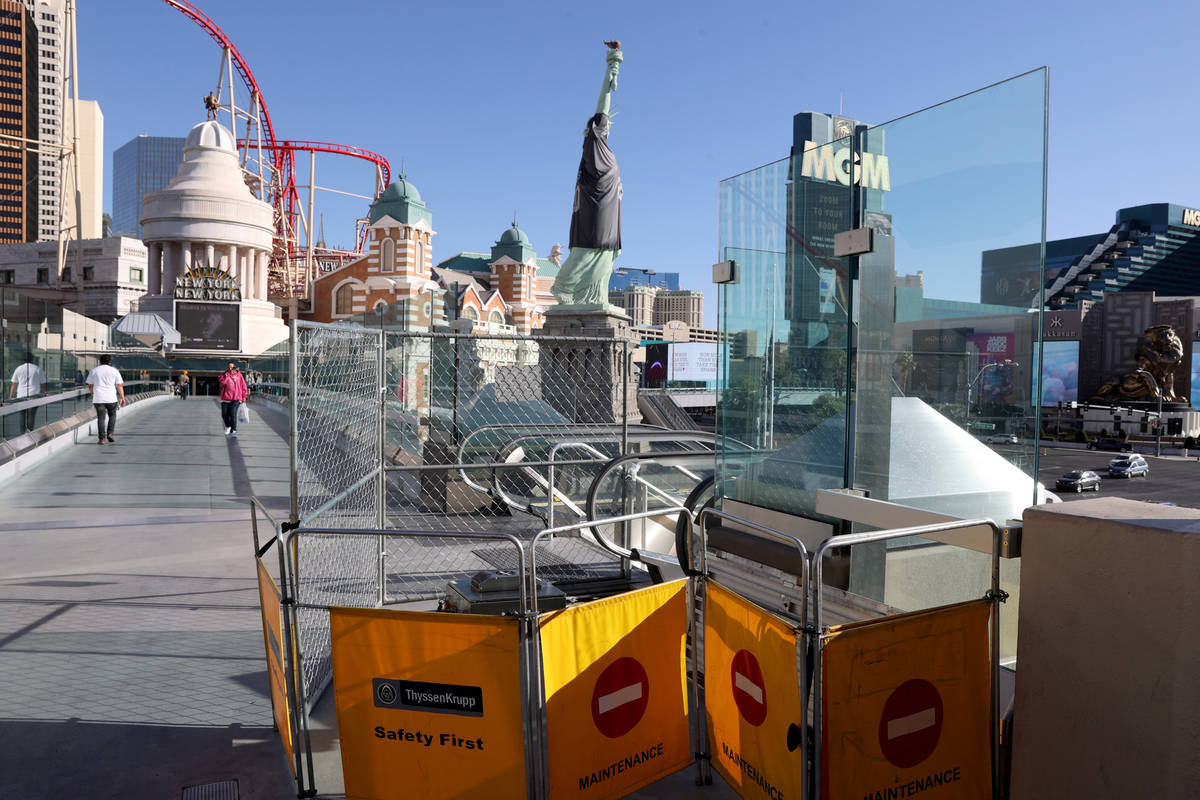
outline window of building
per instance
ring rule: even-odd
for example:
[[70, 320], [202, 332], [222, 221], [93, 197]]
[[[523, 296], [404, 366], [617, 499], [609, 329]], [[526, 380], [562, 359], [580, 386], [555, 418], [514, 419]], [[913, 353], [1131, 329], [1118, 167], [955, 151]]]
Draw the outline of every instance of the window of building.
[[47, 284], [49, 281], [49, 272], [48, 268], [38, 268], [36, 274], [36, 281], [40, 284]]
[[130, 281], [138, 284], [144, 283], [144, 271], [142, 268], [132, 267], [130, 269]]
[[395, 245], [392, 239], [388, 238], [383, 241], [381, 248], [381, 272], [393, 272], [395, 268]]
[[424, 268], [425, 260], [424, 254], [425, 252], [423, 243], [420, 238], [419, 233], [415, 249], [416, 267], [419, 271]]
[[94, 267], [90, 266], [84, 266], [82, 272], [84, 281], [89, 281], [93, 280], [94, 276]]
[[15, 270], [0, 270], [0, 283], [5, 284], [15, 284]]
[[467, 306], [462, 313], [462, 317], [470, 320], [473, 322], [477, 322], [479, 317], [478, 312], [472, 306]]
[[489, 315], [488, 320], [490, 324], [503, 325], [505, 321], [504, 315], [497, 310], [493, 310]]
[[65, 283], [71, 283], [73, 279], [72, 274], [72, 268], [68, 267], [63, 270], [62, 277], [62, 281]]
[[335, 290], [334, 297], [334, 313], [338, 315], [348, 315], [352, 313], [353, 297], [353, 284], [348, 283]]

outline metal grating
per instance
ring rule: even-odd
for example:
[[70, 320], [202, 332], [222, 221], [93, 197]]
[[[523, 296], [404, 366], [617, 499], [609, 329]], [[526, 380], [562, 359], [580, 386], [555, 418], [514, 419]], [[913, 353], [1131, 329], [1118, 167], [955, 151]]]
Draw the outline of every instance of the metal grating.
[[239, 800], [239, 785], [237, 780], [223, 781], [186, 787], [182, 789], [181, 800]]

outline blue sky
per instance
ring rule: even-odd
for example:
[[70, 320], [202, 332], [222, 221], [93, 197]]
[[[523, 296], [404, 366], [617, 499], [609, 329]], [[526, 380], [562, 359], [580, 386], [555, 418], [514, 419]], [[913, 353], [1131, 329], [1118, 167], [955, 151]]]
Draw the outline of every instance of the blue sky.
[[[611, 143], [619, 160], [625, 188], [622, 265], [681, 272], [681, 284], [707, 291], [706, 316], [711, 323], [716, 306], [709, 269], [717, 254], [718, 180], [787, 155], [794, 112], [839, 110], [867, 122], [885, 121], [1043, 64], [1050, 66], [1049, 237], [1056, 238], [1106, 230], [1117, 208], [1149, 202], [1199, 203], [1200, 170], [1190, 142], [1200, 123], [1194, 83], [1193, 34], [1200, 26], [1200, 3], [1031, 3], [862, 3], [854, 5], [781, 3], [557, 2], [316, 3], [305, 0], [201, 0], [196, 4], [232, 37], [258, 78], [279, 137], [354, 144], [386, 155], [397, 173], [402, 163], [434, 212], [435, 261], [464, 250], [485, 251], [516, 215], [541, 255], [566, 238], [583, 125], [593, 108], [603, 69], [603, 39], [622, 39], [625, 52]], [[105, 116], [106, 173], [111, 170], [111, 151], [139, 133], [181, 136], [203, 116], [201, 97], [216, 84], [220, 51], [198, 26], [158, 0], [79, 0], [81, 97], [99, 100]], [[318, 198], [329, 243], [350, 244], [354, 216], [364, 213], [365, 202], [326, 194]], [[374, 177], [361, 163], [329, 157], [318, 160], [318, 184], [369, 194]], [[112, 206], [107, 173], [105, 208]]]

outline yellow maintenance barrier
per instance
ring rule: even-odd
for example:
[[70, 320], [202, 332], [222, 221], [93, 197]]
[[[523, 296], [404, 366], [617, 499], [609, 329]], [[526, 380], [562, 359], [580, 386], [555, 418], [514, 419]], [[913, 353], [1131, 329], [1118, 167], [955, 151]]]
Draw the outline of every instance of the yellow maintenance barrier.
[[688, 580], [680, 580], [541, 615], [539, 619], [545, 700], [549, 797], [615, 798], [624, 796], [692, 763], [685, 661]]
[[256, 558], [259, 590], [269, 686], [275, 725], [285, 749], [294, 778], [296, 774], [296, 765], [293, 757], [293, 743], [290, 708], [286, 679], [287, 671], [282, 622], [280, 589], [260, 558]]
[[513, 618], [462, 614], [330, 608], [334, 688], [347, 800], [422, 797], [526, 798], [527, 792], [520, 667], [519, 621]]
[[990, 638], [991, 600], [981, 600], [829, 629], [823, 649], [822, 796], [825, 800], [881, 800], [916, 797], [926, 800], [990, 797], [992, 790], [990, 718]]
[[706, 585], [704, 616], [705, 622], [704, 649], [705, 705], [712, 762], [720, 774], [743, 797], [766, 797], [772, 800], [798, 800], [802, 797], [803, 775], [802, 728], [804, 721], [797, 666], [797, 633], [791, 625], [710, 580]]

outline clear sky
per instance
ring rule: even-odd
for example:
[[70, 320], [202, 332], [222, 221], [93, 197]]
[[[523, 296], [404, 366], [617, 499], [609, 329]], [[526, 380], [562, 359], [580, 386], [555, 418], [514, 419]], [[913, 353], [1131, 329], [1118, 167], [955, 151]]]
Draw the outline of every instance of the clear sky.
[[[1106, 231], [1117, 208], [1150, 202], [1200, 203], [1200, 172], [1192, 139], [1200, 126], [1194, 63], [1200, 4], [1183, 2], [859, 3], [855, 4], [663, 2], [339, 2], [303, 0], [197, 0], [196, 5], [231, 36], [259, 80], [279, 137], [353, 144], [382, 153], [417, 186], [434, 213], [434, 261], [465, 251], [486, 251], [515, 215], [541, 255], [567, 241], [573, 189], [584, 123], [593, 110], [604, 69], [604, 39], [620, 38], [625, 52], [610, 142], [622, 168], [624, 251], [617, 265], [681, 272], [681, 286], [705, 289], [708, 324], [716, 311], [710, 268], [717, 255], [718, 180], [787, 155], [793, 113], [810, 109], [879, 123], [1043, 64], [1050, 67], [1049, 237], [1054, 238]], [[138, 134], [182, 136], [203, 117], [202, 96], [216, 85], [220, 50], [197, 25], [159, 0], [78, 0], [82, 98], [99, 100], [105, 117], [106, 209], [111, 208], [111, 152]], [[361, 162], [325, 156], [317, 162], [317, 184], [369, 195], [374, 176]], [[351, 245], [354, 217], [365, 214], [366, 201], [319, 194], [328, 244]]]

